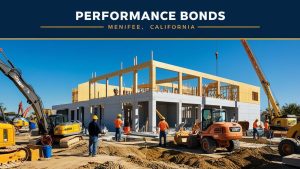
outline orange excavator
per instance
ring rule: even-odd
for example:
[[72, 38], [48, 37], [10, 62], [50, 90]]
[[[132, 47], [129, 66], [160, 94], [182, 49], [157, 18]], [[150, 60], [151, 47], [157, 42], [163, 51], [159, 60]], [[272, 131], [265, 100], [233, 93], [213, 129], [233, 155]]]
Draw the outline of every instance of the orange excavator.
[[191, 132], [181, 129], [177, 132], [175, 134], [174, 138], [174, 142], [178, 145], [187, 145], [190, 149], [195, 147], [200, 146], [204, 152], [210, 154], [215, 152], [216, 148], [222, 147], [227, 149], [230, 152], [234, 150], [239, 148], [239, 141], [242, 137], [242, 127], [237, 123], [232, 122], [228, 122], [225, 109], [202, 109], [202, 122], [196, 122]]

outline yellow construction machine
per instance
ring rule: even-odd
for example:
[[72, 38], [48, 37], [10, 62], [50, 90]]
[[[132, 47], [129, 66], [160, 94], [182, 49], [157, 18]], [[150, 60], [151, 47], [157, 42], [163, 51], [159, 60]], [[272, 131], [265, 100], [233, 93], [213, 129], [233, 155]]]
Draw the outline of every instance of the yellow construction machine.
[[[78, 135], [81, 131], [81, 123], [76, 121], [77, 122], [69, 122], [67, 123], [56, 118], [48, 119], [43, 111], [43, 107], [42, 102], [40, 98], [29, 84], [25, 82], [20, 72], [12, 63], [7, 57], [2, 49], [0, 47], [0, 52], [5, 60], [0, 59], [0, 69], [16, 86], [25, 97], [26, 97], [27, 101], [32, 107], [35, 113], [39, 127], [40, 134], [42, 135], [41, 139], [41, 143], [49, 145], [54, 141], [59, 141], [60, 145], [65, 147], [70, 145], [78, 140], [82, 139], [82, 136]], [[15, 129], [13, 125], [9, 124], [8, 125], [5, 121], [0, 123], [0, 159], [0, 164], [4, 165], [17, 160], [26, 159], [19, 155], [24, 153], [25, 148], [16, 148], [15, 143]]]
[[273, 96], [270, 86], [270, 84], [266, 79], [262, 71], [257, 62], [257, 61], [246, 40], [242, 39], [241, 41], [255, 70], [259, 78], [270, 103], [271, 103], [274, 113], [270, 113], [269, 118], [271, 118], [271, 121], [270, 128], [274, 130], [287, 130], [287, 134], [285, 139], [281, 141], [278, 147], [279, 153], [283, 156], [284, 156], [296, 153], [300, 153], [300, 123], [297, 124], [297, 117], [293, 115], [282, 115], [280, 111], [280, 108], [275, 99]]
[[16, 145], [15, 140], [15, 129], [14, 125], [11, 124], [6, 121], [5, 115], [0, 106], [0, 168], [9, 168], [17, 166], [20, 164], [19, 162], [27, 160], [29, 156], [29, 151], [30, 150], [25, 147], [19, 146]]
[[274, 96], [270, 87], [270, 83], [268, 82], [253, 53], [250, 47], [245, 39], [242, 39], [241, 42], [244, 48], [253, 67], [260, 81], [265, 93], [267, 96], [269, 102], [270, 102], [273, 109], [272, 113], [271, 110], [267, 118], [271, 119], [270, 120], [270, 129], [273, 130], [286, 131], [290, 128], [297, 124], [297, 119], [295, 115], [291, 115], [287, 114], [288, 115], [282, 115], [278, 104], [274, 97]]

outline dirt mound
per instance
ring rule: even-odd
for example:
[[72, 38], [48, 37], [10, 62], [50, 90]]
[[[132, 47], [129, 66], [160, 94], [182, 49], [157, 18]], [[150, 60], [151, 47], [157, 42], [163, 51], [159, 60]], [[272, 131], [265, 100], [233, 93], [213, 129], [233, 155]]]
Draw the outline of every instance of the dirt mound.
[[101, 163], [90, 162], [86, 165], [80, 167], [77, 169], [128, 169], [126, 168], [122, 165], [119, 164], [112, 161], [107, 161], [107, 162], [100, 164]]
[[280, 157], [277, 155], [277, 152], [268, 147], [258, 148], [252, 148], [242, 149], [238, 151], [220, 158], [215, 158], [197, 154], [162, 148], [154, 147], [145, 148], [145, 147], [123, 145], [108, 143], [110, 144], [105, 143], [99, 148], [99, 153], [108, 155], [124, 157], [128, 159], [128, 161], [139, 165], [143, 167], [152, 168], [162, 168], [166, 169], [183, 167], [188, 168], [224, 168], [228, 169], [245, 168], [255, 168], [278, 167], [283, 168], [284, 166], [280, 164], [273, 163], [270, 161], [280, 161]]

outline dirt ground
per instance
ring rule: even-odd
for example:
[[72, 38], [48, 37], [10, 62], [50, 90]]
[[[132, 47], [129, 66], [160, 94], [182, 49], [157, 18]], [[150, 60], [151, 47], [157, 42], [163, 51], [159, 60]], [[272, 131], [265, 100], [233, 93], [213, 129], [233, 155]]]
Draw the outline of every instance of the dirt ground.
[[263, 168], [293, 168], [282, 164], [281, 163], [281, 159], [276, 149], [262, 144], [247, 143], [241, 142], [241, 145], [249, 145], [247, 144], [257, 145], [257, 147], [249, 148], [244, 146], [238, 151], [231, 153], [229, 153], [222, 149], [218, 150], [216, 154], [210, 155], [202, 153], [200, 149], [188, 149], [185, 147], [169, 146], [166, 148], [157, 147], [157, 143], [152, 141], [146, 144], [142, 141], [130, 142], [115, 142], [101, 141], [99, 149], [96, 157], [88, 157], [88, 141], [84, 140], [75, 146], [70, 148], [64, 149], [57, 148], [53, 149], [53, 157], [47, 160], [31, 161], [23, 162], [22, 166], [17, 167], [17, 169], [57, 169], [61, 168], [84, 169], [102, 169], [106, 168], [111, 169], [130, 169], [141, 168], [164, 169], [191, 168], [207, 168], [211, 169], [218, 168], [234, 169], [243, 168], [254, 168], [258, 169]]

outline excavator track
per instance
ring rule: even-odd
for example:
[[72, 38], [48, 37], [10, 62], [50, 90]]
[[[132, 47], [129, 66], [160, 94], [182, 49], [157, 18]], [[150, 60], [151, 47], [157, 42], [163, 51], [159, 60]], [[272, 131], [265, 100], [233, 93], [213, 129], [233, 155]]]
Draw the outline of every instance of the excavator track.
[[60, 139], [59, 142], [59, 146], [62, 148], [68, 148], [77, 144], [82, 140], [83, 140], [83, 137], [80, 135], [75, 135], [71, 136], [68, 136]]
[[0, 169], [2, 169], [16, 167], [21, 165], [23, 161], [26, 161], [29, 157], [30, 153], [29, 149], [23, 146], [10, 146], [12, 147], [8, 147], [0, 149]]

